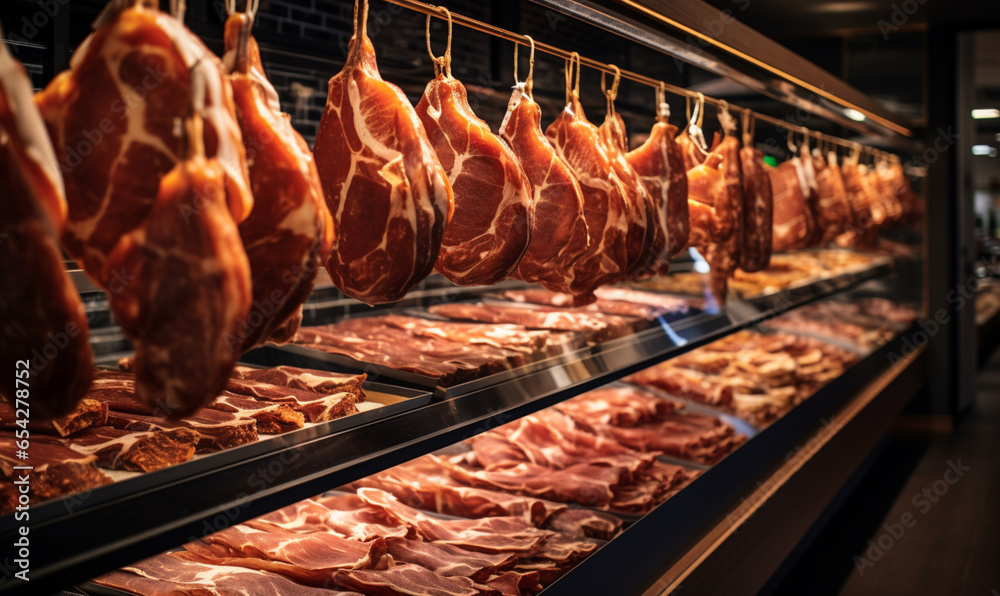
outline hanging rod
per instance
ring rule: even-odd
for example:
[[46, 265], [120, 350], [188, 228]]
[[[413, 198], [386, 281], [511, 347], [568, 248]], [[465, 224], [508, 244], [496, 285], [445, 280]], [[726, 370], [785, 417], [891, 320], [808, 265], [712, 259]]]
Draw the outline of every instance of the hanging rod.
[[[732, 112], [747, 113], [757, 120], [767, 122], [787, 130], [850, 149], [859, 150], [873, 156], [887, 157], [889, 153], [851, 141], [815, 131], [803, 126], [798, 126], [783, 120], [736, 106], [723, 100], [717, 99], [634, 72], [616, 67], [584, 56], [580, 56], [580, 63], [592, 69], [611, 75], [620, 74], [621, 78], [630, 80], [657, 89], [662, 88], [671, 94], [710, 104], [717, 108], [726, 107]], [[450, 11], [452, 23], [530, 48], [529, 37]], [[447, 18], [438, 6], [414, 0], [386, 0], [387, 2], [447, 21]], [[534, 39], [534, 49], [568, 61], [573, 52]]]

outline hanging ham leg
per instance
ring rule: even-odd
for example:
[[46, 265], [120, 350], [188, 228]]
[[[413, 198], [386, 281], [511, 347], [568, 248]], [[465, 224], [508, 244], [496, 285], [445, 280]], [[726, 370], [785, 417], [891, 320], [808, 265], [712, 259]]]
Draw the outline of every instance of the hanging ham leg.
[[370, 304], [394, 302], [431, 272], [438, 255], [444, 231], [453, 211], [453, 195], [448, 179], [411, 104], [400, 89], [380, 78], [373, 46], [365, 31], [367, 3], [363, 0], [355, 19], [356, 27], [344, 69], [330, 80], [327, 102], [317, 135], [314, 152], [326, 200], [338, 232], [326, 267], [336, 285], [347, 295]]
[[554, 292], [572, 293], [573, 266], [586, 252], [589, 245], [587, 221], [584, 212], [584, 199], [582, 191], [569, 166], [556, 152], [540, 128], [541, 107], [532, 99], [527, 83], [515, 87], [507, 112], [499, 131], [518, 159], [531, 185], [535, 207], [535, 218], [530, 243], [518, 266], [517, 277], [528, 282], [535, 282]]
[[257, 44], [250, 34], [252, 15], [235, 12], [227, 21], [225, 33], [226, 53], [224, 63], [228, 72], [247, 155], [254, 209], [239, 229], [251, 268], [253, 288], [253, 306], [238, 331], [244, 350], [267, 341], [286, 341], [295, 335], [301, 320], [301, 309], [313, 286], [318, 269], [328, 256], [333, 237], [332, 221], [327, 208], [312, 155], [302, 137], [292, 128], [289, 116], [281, 112], [276, 92], [264, 75]]
[[825, 245], [842, 232], [850, 216], [850, 206], [848, 202], [844, 182], [834, 154], [831, 160], [824, 160], [820, 152], [815, 151], [812, 157], [819, 191], [818, 210], [819, 219], [818, 223], [822, 230], [820, 244]]
[[504, 279], [514, 272], [528, 246], [534, 221], [534, 206], [529, 182], [516, 157], [504, 142], [490, 131], [489, 126], [472, 112], [464, 85], [443, 71], [450, 70], [450, 65], [446, 65], [428, 85], [416, 110], [452, 187], [454, 195], [454, 214], [442, 239], [441, 251], [435, 266], [437, 271], [457, 285], [491, 285]]
[[600, 136], [599, 130], [585, 118], [578, 96], [574, 95], [567, 106], [547, 129], [546, 134], [552, 144], [569, 165], [580, 185], [584, 196], [585, 214], [589, 235], [589, 245], [585, 254], [573, 267], [572, 292], [582, 304], [594, 301], [593, 291], [603, 285], [616, 283], [624, 278], [628, 267], [626, 240], [628, 229], [624, 192]]
[[601, 134], [615, 173], [622, 183], [628, 229], [626, 241], [627, 260], [626, 277], [631, 278], [642, 278], [651, 276], [659, 255], [651, 250], [658, 218], [654, 214], [653, 201], [637, 173], [629, 163], [626, 157], [627, 147], [627, 136], [624, 123], [620, 115], [612, 110], [613, 106], [609, 104], [609, 110], [600, 128]]
[[667, 113], [661, 111], [645, 144], [627, 154], [628, 161], [637, 172], [656, 206], [655, 210], [659, 223], [656, 227], [652, 248], [653, 253], [658, 255], [658, 263], [653, 273], [660, 275], [666, 274], [669, 268], [669, 259], [680, 252], [687, 245], [690, 228], [688, 206], [688, 181], [681, 148], [674, 140], [678, 128], [667, 123]]
[[144, 222], [156, 201], [160, 180], [181, 158], [181, 139], [175, 133], [175, 121], [187, 114], [191, 94], [189, 69], [199, 61], [210, 65], [204, 112], [206, 157], [217, 157], [225, 172], [231, 215], [238, 222], [246, 218], [252, 207], [245, 157], [230, 90], [222, 79], [219, 61], [202, 42], [173, 17], [159, 11], [146, 0], [116, 0], [107, 8], [97, 29], [75, 52], [69, 70], [57, 76], [35, 99], [47, 124], [65, 181], [69, 213], [62, 244], [98, 285], [112, 291], [128, 283], [131, 273], [107, 270], [103, 264], [121, 237]]
[[57, 161], [40, 116], [33, 102], [31, 83], [22, 65], [11, 56], [0, 38], [0, 183], [4, 188], [0, 206], [0, 368], [0, 393], [12, 401], [23, 398], [30, 401], [32, 415], [40, 419], [69, 414], [90, 385], [93, 367], [85, 311], [75, 288], [65, 271], [57, 237], [66, 220], [67, 208]]
[[743, 271], [753, 272], [768, 268], [772, 251], [773, 215], [773, 200], [771, 184], [763, 162], [763, 153], [745, 141], [740, 153], [743, 181], [744, 217], [743, 242], [739, 265]]
[[724, 304], [727, 293], [727, 281], [735, 271], [740, 261], [742, 248], [744, 243], [744, 217], [743, 210], [744, 202], [739, 141], [732, 135], [726, 134], [716, 151], [722, 158], [721, 169], [724, 177], [725, 191], [717, 199], [714, 205], [716, 216], [732, 223], [732, 231], [728, 236], [712, 239], [706, 247], [704, 256], [711, 267], [710, 276], [710, 287], [719, 305]]
[[[175, 418], [185, 417], [213, 400], [223, 389], [242, 350], [236, 329], [249, 310], [251, 299], [250, 268], [235, 224], [226, 206], [226, 173], [217, 159], [206, 159], [202, 145], [201, 118], [196, 114], [185, 121], [190, 156], [167, 174], [161, 182], [160, 194], [146, 222], [123, 238], [107, 261], [107, 268], [130, 272], [136, 280], [110, 295], [112, 310], [135, 348], [136, 398]], [[212, 67], [202, 62], [192, 72], [193, 78]]]

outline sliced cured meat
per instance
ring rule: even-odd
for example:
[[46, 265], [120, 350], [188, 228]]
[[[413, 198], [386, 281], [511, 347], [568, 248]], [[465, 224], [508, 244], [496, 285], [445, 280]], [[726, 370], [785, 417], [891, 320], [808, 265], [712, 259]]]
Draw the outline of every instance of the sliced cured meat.
[[668, 362], [644, 370], [629, 376], [625, 380], [636, 384], [660, 389], [670, 394], [711, 405], [727, 406], [733, 401], [733, 388], [720, 380], [715, 380], [701, 372], [674, 367]]
[[356, 404], [359, 400], [357, 394], [347, 391], [332, 393], [321, 393], [290, 387], [285, 387], [254, 381], [230, 379], [226, 385], [227, 392], [251, 397], [259, 401], [282, 404], [305, 417], [308, 422], [323, 422], [358, 413]]
[[[28, 419], [27, 429], [31, 432], [65, 437], [90, 427], [103, 425], [107, 422], [108, 405], [96, 400], [83, 398], [69, 414], [46, 421]], [[17, 423], [18, 419], [15, 404], [0, 399], [0, 430], [16, 430], [23, 427]]]
[[223, 394], [206, 407], [210, 409], [234, 414], [243, 419], [253, 419], [256, 423], [257, 431], [261, 434], [279, 434], [304, 427], [305, 416], [285, 403], [265, 402], [241, 395]]
[[97, 465], [104, 468], [140, 472], [150, 472], [190, 460], [193, 456], [200, 438], [199, 433], [189, 429], [180, 428], [148, 432], [135, 432], [117, 429], [112, 427], [89, 428], [67, 440], [66, 444], [76, 452], [97, 456]]
[[239, 418], [232, 414], [208, 409], [203, 409], [182, 420], [175, 421], [139, 414], [109, 411], [108, 424], [117, 429], [136, 431], [167, 430], [178, 428], [185, 428], [197, 431], [199, 435], [197, 453], [211, 452], [234, 447], [259, 440], [255, 420]]
[[676, 313], [683, 313], [691, 310], [690, 301], [674, 296], [670, 296], [654, 293], [615, 287], [607, 287], [596, 290], [595, 294], [599, 299], [621, 301], [654, 306], [661, 309]]
[[545, 500], [459, 484], [447, 474], [446, 467], [437, 456], [428, 455], [354, 482], [348, 487], [355, 490], [362, 487], [377, 488], [393, 494], [397, 499], [418, 508], [449, 515], [472, 518], [500, 516], [516, 516], [529, 520], [538, 527], [556, 512], [565, 509], [565, 505]]
[[[110, 292], [111, 311], [135, 347], [136, 398], [161, 408], [171, 417], [184, 417], [210, 402], [221, 392], [241, 353], [236, 335], [241, 320], [246, 317], [251, 301], [250, 268], [227, 204], [227, 174], [219, 159], [207, 159], [202, 143], [202, 120], [197, 113], [186, 120], [187, 156], [161, 180], [160, 192], [147, 220], [123, 237], [105, 263], [108, 271], [127, 272], [135, 278], [118, 292]], [[196, 79], [214, 66], [202, 61], [191, 72]], [[204, 85], [209, 86], [215, 73], [205, 74]], [[194, 105], [200, 105], [200, 98], [194, 97]]]
[[614, 488], [623, 482], [623, 469], [586, 463], [572, 465], [559, 470], [528, 463], [522, 463], [515, 466], [491, 470], [484, 470], [445, 461], [449, 475], [464, 484], [530, 495], [567, 503], [577, 503], [589, 506], [600, 506], [609, 504], [614, 497]]
[[557, 409], [579, 423], [592, 428], [602, 425], [611, 425], [621, 427], [630, 427], [664, 418], [674, 412], [683, 408], [682, 404], [670, 400], [659, 398], [641, 390], [628, 388], [605, 388], [591, 391], [560, 403]]
[[307, 499], [246, 522], [248, 526], [265, 531], [273, 529], [297, 533], [330, 532], [342, 537], [365, 542], [379, 538], [406, 538], [410, 530], [403, 524], [393, 525], [381, 509], [366, 504], [355, 495], [346, 494], [333, 497], [318, 497], [314, 499]]
[[[770, 178], [767, 174], [763, 160], [763, 153], [752, 146], [752, 133], [744, 132], [744, 142], [739, 154], [741, 164], [743, 187], [743, 240], [740, 253], [739, 268], [746, 272], [753, 272], [766, 269], [769, 264], [773, 245], [773, 195]], [[744, 129], [747, 129], [747, 120], [744, 120]]]
[[301, 308], [313, 286], [318, 269], [327, 258], [333, 239], [332, 220], [326, 205], [313, 157], [302, 136], [292, 128], [289, 116], [281, 112], [276, 91], [264, 75], [258, 47], [250, 32], [253, 22], [253, 14], [233, 13], [226, 22], [225, 35], [226, 54], [223, 60], [235, 101], [236, 113], [247, 155], [250, 186], [254, 200], [253, 210], [238, 228], [251, 268], [253, 304], [238, 332], [244, 350], [271, 340], [281, 342], [289, 340], [297, 330], [301, 319]]
[[[176, 120], [191, 113], [192, 71], [197, 65], [204, 83], [205, 101], [198, 111], [204, 122], [204, 147], [206, 158], [218, 160], [219, 178], [207, 202], [227, 203], [231, 218], [238, 222], [246, 218], [254, 205], [247, 180], [246, 161], [230, 88], [223, 81], [219, 60], [182, 22], [149, 6], [149, 2], [118, 2], [106, 11], [96, 30], [74, 54], [70, 69], [58, 75], [35, 99], [47, 124], [65, 180], [69, 212], [62, 244], [97, 284], [113, 292], [146, 281], [133, 268], [107, 267], [105, 262], [123, 237], [144, 222], [150, 215], [162, 194], [161, 180], [185, 158], [185, 137], [175, 134]], [[199, 211], [196, 205], [189, 205], [186, 220]], [[143, 91], [139, 102], [136, 89]]]
[[454, 205], [452, 191], [446, 175], [411, 104], [399, 88], [383, 80], [378, 72], [374, 50], [366, 31], [367, 0], [355, 2], [355, 32], [350, 41], [347, 60], [341, 72], [330, 80], [326, 107], [317, 134], [314, 153], [325, 196], [337, 231], [327, 268], [335, 285], [348, 296], [370, 304], [395, 302], [432, 270]]
[[[405, 330], [417, 336], [432, 338], [441, 338], [459, 342], [478, 344], [524, 352], [526, 359], [535, 360], [544, 353], [549, 335], [546, 331], [531, 330], [519, 325], [504, 325], [448, 322], [412, 317], [393, 315], [387, 315], [377, 319], [381, 323]], [[342, 329], [358, 329], [364, 326], [364, 319], [343, 322]]]
[[523, 596], [524, 593], [533, 594], [541, 589], [539, 572], [535, 571], [517, 572], [511, 571], [507, 571], [497, 575], [485, 582], [486, 585], [499, 591], [502, 596]]
[[531, 186], [535, 208], [535, 217], [529, 245], [519, 264], [516, 274], [518, 278], [528, 282], [536, 282], [553, 291], [572, 292], [573, 266], [586, 252], [590, 243], [582, 191], [570, 167], [556, 151], [543, 133], [540, 126], [541, 108], [531, 97], [531, 74], [528, 81], [515, 87], [499, 132], [518, 159]]
[[687, 244], [690, 231], [688, 208], [688, 184], [684, 158], [679, 145], [674, 141], [678, 128], [668, 123], [669, 108], [658, 93], [657, 120], [644, 144], [627, 154], [627, 159], [639, 176], [653, 202], [655, 219], [654, 236], [651, 249], [657, 260], [652, 273], [659, 275], [665, 275], [669, 268], [669, 258], [679, 253]]
[[454, 212], [443, 237], [434, 269], [457, 285], [491, 285], [504, 279], [515, 271], [529, 244], [534, 223], [535, 209], [530, 184], [515, 155], [501, 139], [492, 133], [489, 126], [472, 112], [464, 85], [451, 76], [451, 37], [449, 28], [448, 48], [443, 58], [435, 60], [437, 75], [428, 85], [415, 110], [450, 182], [454, 197]]
[[[658, 306], [620, 300], [598, 298], [594, 303], [579, 308], [586, 311], [640, 318], [641, 319], [652, 320], [669, 313], [673, 310]], [[539, 289], [528, 289], [524, 290], [508, 290], [503, 293], [504, 298], [517, 302], [539, 304], [563, 308], [572, 307], [574, 300], [573, 295], [556, 293]]]
[[375, 596], [495, 596], [498, 592], [486, 586], [480, 586], [467, 577], [445, 577], [418, 565], [402, 563], [392, 565], [385, 569], [369, 570], [339, 570], [334, 577], [334, 582], [338, 586]]
[[323, 394], [333, 394], [343, 392], [353, 393], [358, 396], [358, 401], [364, 401], [364, 393], [362, 386], [366, 378], [366, 374], [347, 374], [325, 371], [311, 370], [288, 366], [279, 366], [265, 369], [237, 366], [233, 374], [233, 379], [269, 385], [273, 385]]
[[573, 60], [567, 66], [567, 106], [546, 130], [546, 135], [555, 149], [570, 167], [582, 190], [589, 241], [586, 252], [572, 267], [571, 293], [579, 296], [583, 304], [592, 300], [592, 291], [598, 287], [618, 282], [626, 276], [629, 264], [627, 246], [628, 224], [626, 200], [621, 182], [604, 147], [599, 130], [586, 119], [579, 98], [579, 65], [574, 89], [570, 89]]
[[644, 514], [667, 499], [693, 480], [700, 473], [695, 470], [690, 470], [680, 466], [665, 463], [657, 460], [650, 467], [643, 471], [634, 482], [618, 487], [615, 492], [615, 497], [608, 506], [610, 510]]
[[396, 561], [419, 565], [440, 575], [448, 577], [454, 576], [467, 577], [477, 582], [484, 582], [493, 575], [513, 567], [518, 560], [515, 555], [502, 553], [494, 554], [481, 553], [470, 551], [448, 544], [418, 541], [399, 538], [387, 539], [388, 553]]
[[484, 553], [515, 553], [521, 555], [533, 553], [551, 533], [535, 528], [529, 521], [515, 517], [490, 517], [477, 520], [443, 520], [433, 518], [400, 502], [389, 493], [374, 488], [359, 488], [357, 494], [365, 502], [381, 508], [392, 518], [409, 526], [425, 539]]
[[58, 163], [41, 118], [32, 100], [32, 87], [24, 67], [13, 58], [0, 37], [0, 182], [4, 189], [0, 219], [0, 348], [0, 364], [6, 372], [0, 378], [0, 393], [13, 400], [27, 397], [29, 387], [32, 409], [35, 419], [67, 415], [72, 411], [90, 384], [93, 358], [88, 339], [89, 332], [84, 307], [73, 284], [65, 272], [58, 240], [67, 218], [67, 205]]
[[614, 515], [589, 509], [568, 508], [557, 512], [551, 516], [545, 525], [546, 529], [556, 531], [570, 538], [578, 539], [587, 538], [595, 538], [603, 540], [610, 540], [620, 533], [623, 525], [622, 519]]
[[240, 567], [205, 564], [187, 559], [183, 553], [168, 553], [149, 558], [91, 580], [96, 584], [139, 596], [175, 596], [179, 594], [203, 596], [226, 596], [234, 594], [252, 594], [256, 596], [361, 596], [355, 592], [334, 591], [305, 586], [278, 574]]
[[[32, 437], [26, 460], [17, 457], [19, 441], [13, 432], [0, 432], [0, 477], [23, 486], [26, 479], [30, 490], [29, 495], [32, 503], [38, 502], [96, 488], [110, 483], [111, 479], [96, 467], [97, 456], [81, 454], [53, 440], [46, 440], [39, 437]], [[31, 470], [19, 470], [14, 467], [29, 466]]]
[[185, 552], [182, 557], [207, 564], [233, 566], [275, 572], [300, 582], [318, 586], [329, 586], [334, 572], [340, 569], [361, 569], [373, 567], [386, 552], [386, 540], [379, 538], [367, 543], [343, 538], [327, 532], [293, 533], [274, 528], [264, 531], [240, 524], [209, 535], [197, 541], [185, 544]]
[[648, 322], [632, 317], [606, 314], [575, 309], [569, 310], [552, 307], [538, 306], [530, 308], [482, 303], [471, 304], [459, 303], [451, 303], [432, 306], [428, 310], [432, 313], [451, 318], [502, 324], [517, 324], [532, 329], [545, 329], [582, 332], [590, 341], [597, 342], [604, 341], [627, 335], [646, 326]]

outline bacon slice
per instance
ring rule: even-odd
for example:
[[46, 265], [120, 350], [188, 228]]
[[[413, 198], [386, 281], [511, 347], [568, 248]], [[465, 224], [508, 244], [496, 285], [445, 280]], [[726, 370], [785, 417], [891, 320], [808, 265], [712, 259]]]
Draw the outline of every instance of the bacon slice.
[[317, 134], [314, 153], [323, 188], [337, 231], [327, 268], [336, 286], [349, 296], [370, 304], [394, 302], [430, 273], [437, 258], [445, 228], [454, 210], [453, 195], [446, 175], [412, 106], [399, 88], [383, 80], [378, 72], [374, 49], [366, 33], [367, 6], [362, 5], [343, 70], [330, 80], [326, 107]]

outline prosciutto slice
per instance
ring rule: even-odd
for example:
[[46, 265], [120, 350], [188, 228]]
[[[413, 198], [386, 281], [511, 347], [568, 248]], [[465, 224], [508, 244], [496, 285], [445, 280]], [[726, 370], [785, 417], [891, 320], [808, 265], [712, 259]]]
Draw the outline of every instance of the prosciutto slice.
[[[568, 164], [581, 187], [584, 199], [584, 210], [589, 236], [589, 243], [586, 253], [573, 265], [571, 291], [582, 304], [593, 301], [592, 292], [600, 286], [615, 283], [625, 278], [629, 265], [627, 248], [628, 216], [625, 192], [598, 129], [586, 119], [579, 97], [579, 83], [577, 75], [576, 89], [568, 95], [567, 106], [546, 130], [546, 135], [559, 154]], [[572, 69], [568, 67], [567, 80]]]
[[639, 176], [653, 201], [656, 220], [651, 250], [657, 260], [652, 272], [656, 275], [665, 275], [668, 271], [670, 258], [680, 252], [687, 244], [690, 231], [688, 208], [688, 180], [680, 145], [675, 140], [677, 128], [666, 121], [670, 112], [661, 101], [657, 119], [645, 143], [627, 154], [627, 159]]
[[573, 267], [589, 248], [588, 225], [584, 210], [584, 196], [571, 168], [555, 150], [540, 128], [541, 108], [531, 97], [530, 82], [515, 87], [504, 120], [500, 127], [500, 135], [510, 146], [520, 163], [532, 189], [535, 217], [530, 243], [518, 266], [516, 277], [528, 282], [536, 282], [553, 291], [568, 293], [572, 291]]
[[281, 112], [276, 91], [264, 75], [257, 44], [251, 35], [252, 15], [234, 12], [226, 23], [225, 36], [226, 52], [224, 63], [235, 101], [237, 117], [246, 151], [254, 206], [248, 218], [240, 224], [239, 230], [251, 269], [253, 306], [238, 331], [243, 350], [269, 341], [286, 342], [294, 335], [301, 321], [301, 308], [312, 288], [318, 269], [327, 258], [333, 238], [332, 220], [327, 209], [312, 154], [304, 140], [292, 127], [289, 116]]
[[[4, 42], [0, 38], [0, 182], [4, 189], [0, 205], [0, 364], [5, 372], [0, 377], [0, 392], [12, 401], [30, 395], [33, 416], [48, 418], [70, 414], [90, 385], [93, 365], [85, 309], [74, 286], [64, 269], [58, 238], [67, 218], [67, 204], [57, 161], [40, 116], [32, 100], [31, 85], [24, 67], [11, 56]], [[30, 365], [16, 363], [26, 359]]]
[[361, 0], [355, 11], [355, 32], [350, 41], [347, 60], [341, 72], [330, 80], [326, 107], [317, 134], [314, 153], [323, 188], [337, 233], [326, 267], [335, 285], [346, 295], [369, 304], [398, 301], [413, 286], [429, 274], [437, 259], [445, 229], [454, 209], [453, 194], [446, 175], [414, 109], [399, 88], [383, 80], [378, 71], [374, 49], [366, 31], [367, 0]]
[[[149, 1], [116, 1], [103, 13], [96, 30], [74, 53], [70, 69], [60, 74], [35, 98], [48, 128], [65, 181], [69, 212], [62, 244], [97, 284], [115, 294], [136, 281], [136, 270], [105, 266], [107, 259], [123, 237], [147, 220], [161, 196], [161, 181], [185, 156], [185, 138], [175, 133], [176, 121], [187, 116], [191, 109], [193, 70], [198, 65], [205, 88], [204, 102], [198, 109], [204, 123], [204, 150], [206, 159], [215, 159], [221, 173], [217, 189], [203, 199], [211, 204], [218, 195], [226, 201], [232, 219], [241, 223], [253, 207], [240, 131], [236, 121], [231, 90], [223, 81], [219, 61], [205, 45], [178, 20], [157, 10]], [[199, 211], [199, 204], [187, 206], [185, 223]]]
[[443, 238], [435, 269], [457, 285], [491, 285], [504, 279], [515, 271], [529, 244], [534, 223], [535, 210], [530, 184], [516, 157], [507, 145], [491, 131], [488, 125], [474, 114], [469, 104], [465, 86], [450, 75], [450, 47], [444, 64], [435, 78], [428, 84], [416, 110], [451, 185], [454, 195], [454, 213]]

